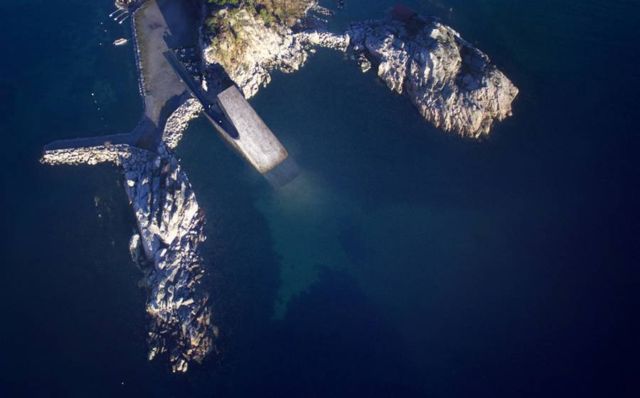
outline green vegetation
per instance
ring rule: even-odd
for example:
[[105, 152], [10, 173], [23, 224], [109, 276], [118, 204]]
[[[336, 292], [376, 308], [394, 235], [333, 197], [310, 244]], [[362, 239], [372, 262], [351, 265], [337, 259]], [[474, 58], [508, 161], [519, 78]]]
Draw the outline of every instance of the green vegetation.
[[211, 56], [224, 67], [243, 65], [246, 50], [257, 40], [255, 27], [256, 23], [262, 24], [266, 27], [277, 29], [282, 27], [290, 28], [296, 25], [305, 15], [308, 10], [317, 0], [207, 0], [212, 6], [211, 15], [206, 21], [207, 28], [212, 32], [212, 42], [208, 51]]
[[[241, 28], [247, 23], [248, 18], [252, 17], [246, 9], [242, 8], [231, 8], [229, 9], [221, 10], [206, 20], [207, 27], [215, 32], [210, 48], [215, 52], [217, 58], [221, 65], [226, 66], [232, 65], [240, 63], [244, 53], [249, 44], [249, 39], [246, 35], [245, 30]], [[224, 0], [209, 0], [212, 1], [226, 1]], [[225, 0], [229, 2], [235, 0]]]
[[290, 27], [294, 26], [300, 19], [304, 17], [307, 10], [315, 1], [313, 0], [207, 0], [210, 4], [231, 9], [244, 9], [248, 11], [252, 14], [258, 16], [268, 25], [276, 23]]
[[230, 5], [235, 6], [239, 5], [240, 1], [241, 0], [208, 0], [209, 3], [216, 5], [223, 6]]

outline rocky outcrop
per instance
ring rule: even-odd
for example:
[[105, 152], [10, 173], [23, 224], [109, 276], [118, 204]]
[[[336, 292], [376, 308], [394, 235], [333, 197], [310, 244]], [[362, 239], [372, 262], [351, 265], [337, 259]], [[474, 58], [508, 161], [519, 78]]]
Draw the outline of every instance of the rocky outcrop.
[[212, 315], [208, 303], [208, 295], [201, 285], [204, 272], [203, 261], [200, 254], [200, 244], [205, 240], [203, 215], [187, 177], [176, 158], [161, 143], [157, 154], [149, 152], [130, 157], [123, 162], [125, 188], [135, 215], [140, 238], [132, 238], [131, 251], [136, 254], [136, 246], [141, 246], [149, 266], [144, 268], [146, 275], [144, 280], [148, 291], [147, 312], [150, 316], [151, 324], [148, 332], [149, 360], [158, 355], [167, 351], [174, 371], [185, 372], [190, 361], [201, 362], [212, 349], [217, 330], [212, 322]]
[[[353, 51], [353, 57], [364, 72], [374, 68], [391, 91], [408, 96], [423, 117], [437, 127], [466, 137], [479, 138], [488, 134], [496, 121], [501, 121], [512, 115], [512, 104], [519, 91], [510, 80], [492, 64], [488, 56], [464, 40], [455, 30], [436, 21], [415, 15], [402, 22], [390, 18], [353, 24], [343, 36], [321, 31], [304, 31], [295, 33], [285, 26], [265, 24], [263, 20], [241, 8], [233, 14], [233, 35], [215, 39], [204, 51], [206, 63], [221, 65], [248, 98], [256, 94], [260, 87], [267, 85], [271, 79], [270, 73], [275, 70], [291, 73], [303, 66], [313, 46], [321, 46], [343, 51]], [[226, 20], [229, 10], [220, 10], [220, 20]]]
[[204, 59], [207, 64], [220, 64], [248, 99], [257, 93], [260, 87], [267, 85], [271, 80], [270, 71], [277, 70], [289, 73], [297, 70], [306, 62], [307, 54], [299, 41], [295, 40], [290, 29], [279, 25], [267, 26], [262, 19], [245, 9], [238, 10], [232, 14], [226, 9], [221, 9], [215, 17], [221, 20], [228, 21], [232, 33], [227, 35], [219, 34], [212, 41], [211, 45], [204, 50]]
[[319, 31], [306, 31], [295, 33], [287, 26], [275, 24], [267, 24], [264, 20], [245, 9], [236, 10], [232, 13], [227, 9], [218, 10], [216, 18], [229, 24], [232, 34], [220, 34], [212, 38], [209, 45], [203, 51], [205, 63], [211, 65], [215, 64], [223, 67], [233, 82], [237, 84], [246, 98], [252, 97], [263, 87], [270, 83], [272, 72], [277, 70], [286, 73], [291, 73], [300, 69], [308, 59], [310, 49], [315, 46], [322, 46], [345, 50], [348, 45], [348, 37]]
[[[111, 163], [119, 167], [124, 176], [126, 192], [135, 217], [137, 228], [130, 241], [129, 248], [131, 256], [144, 274], [142, 282], [148, 293], [146, 309], [150, 322], [148, 330], [149, 360], [162, 353], [167, 353], [174, 372], [185, 372], [191, 362], [201, 362], [214, 348], [214, 342], [218, 332], [213, 320], [207, 291], [203, 285], [205, 270], [200, 248], [205, 239], [204, 228], [205, 220], [188, 179], [171, 149], [177, 146], [189, 124], [202, 110], [202, 106], [192, 98], [180, 106], [163, 125], [155, 126], [163, 121], [145, 117], [131, 133], [97, 137], [56, 141], [46, 146], [40, 162], [49, 165], [91, 165]], [[141, 95], [153, 97], [168, 84], [164, 77], [145, 83], [138, 40], [142, 32], [137, 31], [139, 25], [134, 22], [133, 27]], [[134, 8], [144, 0], [118, 0], [116, 6]], [[161, 33], [155, 23], [141, 24]], [[161, 105], [163, 109], [174, 96], [169, 94]], [[157, 85], [149, 89], [150, 83]]]
[[389, 19], [355, 24], [347, 31], [351, 41], [351, 48], [357, 53], [364, 54], [377, 65], [377, 74], [393, 92], [407, 95], [424, 118], [439, 128], [471, 138], [478, 138], [489, 133], [495, 121], [503, 120], [512, 114], [512, 103], [519, 91], [507, 77], [492, 64], [488, 56], [468, 43], [453, 29], [434, 20], [414, 17], [409, 28], [407, 24]]
[[[125, 177], [125, 189], [135, 216], [138, 231], [132, 236], [129, 249], [133, 259], [144, 272], [143, 284], [148, 291], [147, 310], [150, 320], [148, 332], [149, 360], [159, 354], [168, 353], [174, 373], [187, 371], [190, 362], [201, 362], [213, 348], [218, 331], [213, 323], [208, 294], [202, 284], [205, 270], [199, 247], [205, 239], [204, 228], [205, 219], [187, 177], [177, 159], [164, 142], [160, 143], [155, 152], [126, 144], [74, 147], [72, 140], [65, 142], [69, 147], [45, 150], [40, 162], [50, 165], [92, 165], [109, 162], [119, 166]], [[171, 115], [162, 136], [176, 146], [189, 122], [201, 109], [192, 102], [188, 102]]]
[[179, 143], [190, 122], [197, 117], [198, 117], [203, 110], [201, 103], [197, 100], [193, 98], [189, 98], [179, 107], [173, 113], [166, 122], [162, 137], [162, 140], [168, 148], [175, 149]]

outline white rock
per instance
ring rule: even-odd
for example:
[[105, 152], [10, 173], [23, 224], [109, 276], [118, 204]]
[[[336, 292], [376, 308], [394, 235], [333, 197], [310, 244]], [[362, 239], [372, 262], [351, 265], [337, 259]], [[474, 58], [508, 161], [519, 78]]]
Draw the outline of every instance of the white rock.
[[164, 144], [160, 144], [157, 155], [149, 155], [145, 157], [131, 157], [122, 164], [127, 176], [135, 176], [136, 183], [125, 187], [129, 199], [133, 207], [146, 256], [154, 265], [148, 277], [149, 294], [147, 311], [152, 318], [149, 336], [150, 358], [159, 352], [181, 353], [178, 357], [171, 356], [174, 372], [187, 371], [189, 361], [201, 362], [213, 347], [213, 329], [211, 325], [211, 311], [207, 304], [208, 296], [201, 286], [199, 277], [203, 272], [200, 244], [204, 238], [204, 215], [200, 209], [187, 177], [177, 160]]
[[[203, 262], [200, 253], [200, 243], [204, 241], [204, 218], [187, 177], [173, 153], [161, 141], [156, 153], [124, 144], [108, 145], [70, 149], [45, 150], [41, 162], [45, 164], [91, 165], [109, 162], [121, 167], [125, 181], [125, 189], [137, 223], [138, 232], [131, 237], [129, 248], [132, 257], [139, 266], [151, 263], [145, 270], [144, 286], [148, 288], [147, 312], [150, 318], [150, 327], [148, 335], [150, 360], [162, 352], [171, 352], [170, 360], [174, 371], [183, 372], [187, 370], [189, 361], [201, 362], [212, 349], [215, 335], [208, 295], [202, 286]], [[191, 103], [169, 118], [172, 122], [163, 137], [171, 137], [176, 145], [188, 123], [200, 110]], [[146, 261], [138, 261], [143, 254]]]
[[458, 33], [451, 28], [434, 21], [421, 20], [423, 27], [414, 35], [409, 35], [401, 23], [390, 20], [379, 20], [352, 25], [348, 31], [353, 49], [364, 51], [378, 62], [377, 74], [393, 92], [407, 95], [424, 118], [443, 130], [454, 132], [466, 137], [479, 138], [489, 133], [495, 121], [500, 121], [512, 115], [512, 103], [519, 91], [506, 76], [491, 64], [489, 57], [462, 39]]

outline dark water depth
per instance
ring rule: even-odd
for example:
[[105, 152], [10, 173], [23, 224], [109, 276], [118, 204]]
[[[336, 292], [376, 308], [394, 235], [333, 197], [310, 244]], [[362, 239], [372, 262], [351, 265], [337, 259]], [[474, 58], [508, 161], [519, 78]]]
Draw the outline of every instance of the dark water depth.
[[[0, 396], [14, 397], [165, 397], [339, 397], [638, 397], [638, 273], [640, 236], [637, 95], [640, 90], [639, 2], [635, 1], [567, 0], [404, 0], [422, 13], [438, 16], [489, 55], [520, 89], [512, 118], [498, 125], [490, 138], [478, 143], [448, 135], [426, 124], [405, 98], [393, 95], [371, 73], [364, 74], [341, 54], [321, 49], [297, 75], [274, 74], [272, 83], [251, 101], [300, 166], [302, 175], [287, 187], [275, 191], [223, 144], [204, 119], [194, 122], [177, 152], [208, 218], [206, 252], [214, 310], [222, 331], [221, 354], [183, 375], [171, 375], [165, 358], [147, 362], [145, 293], [136, 285], [141, 276], [129, 258], [127, 246], [134, 224], [118, 172], [112, 167], [43, 167], [37, 163], [42, 146], [53, 139], [128, 131], [142, 113], [131, 47], [112, 47], [112, 41], [130, 31], [107, 20], [111, 0], [25, 1], [0, 3], [0, 131], [2, 135], [0, 306]], [[349, 21], [380, 17], [395, 1], [348, 0], [331, 27], [342, 30]]]

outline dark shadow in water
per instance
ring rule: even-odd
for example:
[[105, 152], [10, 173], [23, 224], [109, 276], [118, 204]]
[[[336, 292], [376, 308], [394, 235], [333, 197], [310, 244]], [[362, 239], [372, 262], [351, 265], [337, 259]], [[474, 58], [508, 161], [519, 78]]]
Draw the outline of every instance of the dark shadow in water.
[[212, 354], [202, 366], [194, 365], [190, 370], [187, 381], [179, 382], [181, 394], [191, 388], [193, 393], [205, 391], [212, 393], [220, 389], [214, 385], [228, 383], [229, 374], [235, 367], [242, 352], [269, 329], [275, 300], [279, 286], [280, 270], [279, 258], [274, 250], [267, 222], [254, 206], [255, 194], [262, 189], [270, 189], [260, 175], [256, 173], [220, 139], [205, 118], [199, 118], [189, 129], [177, 151], [182, 164], [191, 182], [199, 203], [206, 215], [206, 241], [203, 246], [215, 323], [219, 327], [221, 335], [217, 342], [219, 354]]
[[353, 278], [345, 272], [321, 266], [318, 282], [290, 302], [286, 316], [282, 321], [275, 322], [270, 333], [255, 341], [254, 346], [245, 347], [239, 366], [232, 376], [234, 396], [258, 396], [276, 397], [289, 396], [312, 397], [400, 396], [404, 397], [421, 396], [417, 378], [404, 349], [401, 337], [365, 296]]

